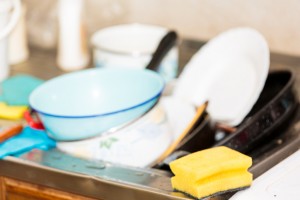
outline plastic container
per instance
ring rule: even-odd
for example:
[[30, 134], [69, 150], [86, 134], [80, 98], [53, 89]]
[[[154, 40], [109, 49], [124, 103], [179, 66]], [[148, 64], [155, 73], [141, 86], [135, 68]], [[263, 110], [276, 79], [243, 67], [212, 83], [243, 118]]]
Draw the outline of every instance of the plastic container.
[[[17, 23], [20, 15], [21, 9], [21, 5], [19, 0], [1, 0], [0, 3], [0, 81], [1, 81], [8, 77], [10, 71], [8, 61], [8, 35], [10, 34]], [[11, 14], [12, 9], [13, 13]]]
[[82, 13], [84, 2], [83, 0], [60, 0], [58, 6], [59, 37], [58, 48], [57, 63], [60, 68], [65, 71], [72, 71], [82, 69], [88, 66], [89, 62], [89, 55], [86, 43], [85, 32], [83, 21]]

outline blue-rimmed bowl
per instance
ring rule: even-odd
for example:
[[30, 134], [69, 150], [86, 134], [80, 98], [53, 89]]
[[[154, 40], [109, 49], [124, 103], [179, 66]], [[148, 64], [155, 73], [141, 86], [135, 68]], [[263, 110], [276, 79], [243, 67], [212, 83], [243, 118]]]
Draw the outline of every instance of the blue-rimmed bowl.
[[29, 102], [32, 109], [36, 111], [48, 134], [53, 138], [59, 140], [78, 140], [98, 135], [111, 129], [125, 124], [139, 117], [149, 110], [158, 100], [164, 87], [164, 82], [162, 77], [156, 73], [149, 70], [141, 69], [89, 69], [60, 76], [46, 82], [34, 90], [30, 95]]

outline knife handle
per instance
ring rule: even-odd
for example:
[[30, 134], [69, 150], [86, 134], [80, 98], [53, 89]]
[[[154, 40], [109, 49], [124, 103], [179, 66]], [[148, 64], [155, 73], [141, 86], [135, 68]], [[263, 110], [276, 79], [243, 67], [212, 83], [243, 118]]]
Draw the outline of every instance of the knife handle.
[[6, 128], [0, 129], [0, 143], [1, 143], [10, 138], [18, 134], [23, 130], [23, 126], [20, 124], [15, 124], [17, 125], [10, 126]]

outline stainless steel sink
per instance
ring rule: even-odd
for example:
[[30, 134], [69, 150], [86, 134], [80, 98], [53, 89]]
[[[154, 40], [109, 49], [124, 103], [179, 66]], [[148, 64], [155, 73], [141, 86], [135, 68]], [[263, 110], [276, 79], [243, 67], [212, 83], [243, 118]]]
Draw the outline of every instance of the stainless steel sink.
[[[89, 197], [103, 199], [141, 199], [145, 200], [149, 199], [189, 199], [189, 198], [177, 192], [173, 192], [170, 181], [172, 174], [168, 171], [153, 169], [152, 168], [146, 169], [133, 168], [97, 161], [84, 160], [64, 154], [55, 149], [46, 152], [38, 150], [34, 150], [16, 157], [8, 157], [0, 161], [0, 175], [11, 177], [30, 182]], [[298, 109], [295, 115], [291, 121], [290, 125], [283, 130], [278, 135], [249, 153], [253, 159], [253, 165], [250, 170], [256, 178], [257, 177], [300, 148], [300, 112]], [[41, 78], [46, 79], [65, 73], [57, 69], [54, 60], [55, 52], [32, 49], [32, 56], [29, 61], [12, 67], [13, 74], [24, 73], [28, 73]], [[296, 85], [300, 84], [300, 58], [277, 54], [271, 54], [271, 69], [290, 69], [295, 71], [296, 75]], [[196, 51], [200, 48], [203, 43], [189, 40], [184, 40], [181, 45], [180, 50], [180, 70]], [[210, 199], [228, 199], [232, 193], [218, 196]], [[11, 123], [3, 120], [1, 120], [0, 125]], [[300, 90], [299, 86], [296, 90]]]

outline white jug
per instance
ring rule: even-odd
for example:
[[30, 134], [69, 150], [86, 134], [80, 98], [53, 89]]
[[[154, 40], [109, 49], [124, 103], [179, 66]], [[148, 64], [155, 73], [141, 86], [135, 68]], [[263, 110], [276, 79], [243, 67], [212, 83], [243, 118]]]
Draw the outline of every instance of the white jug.
[[21, 10], [21, 4], [20, 0], [0, 0], [0, 81], [1, 81], [8, 77], [9, 73], [8, 54], [8, 36], [11, 32], [17, 23], [20, 16]]

